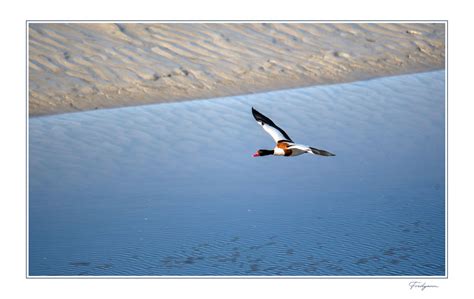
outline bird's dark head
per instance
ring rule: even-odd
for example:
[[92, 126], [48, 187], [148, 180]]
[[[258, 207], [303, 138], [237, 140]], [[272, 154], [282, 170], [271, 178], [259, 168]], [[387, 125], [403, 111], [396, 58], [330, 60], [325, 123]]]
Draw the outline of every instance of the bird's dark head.
[[274, 150], [269, 150], [262, 149], [258, 150], [254, 155], [253, 153], [253, 157], [257, 157], [261, 156], [272, 155], [274, 154]]

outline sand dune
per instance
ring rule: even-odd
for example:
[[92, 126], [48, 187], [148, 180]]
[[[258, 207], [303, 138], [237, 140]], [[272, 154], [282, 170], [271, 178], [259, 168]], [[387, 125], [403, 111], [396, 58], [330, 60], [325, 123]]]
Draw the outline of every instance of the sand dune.
[[193, 24], [189, 23], [131, 24], [98, 23], [94, 24], [76, 23], [61, 24], [29, 23], [29, 112], [30, 116], [202, 98], [207, 98], [319, 84], [354, 81], [373, 77], [439, 69], [445, 68], [445, 25], [441, 23], [435, 24], [395, 24], [385, 23], [375, 24], [253, 23], [237, 24], [211, 23]]

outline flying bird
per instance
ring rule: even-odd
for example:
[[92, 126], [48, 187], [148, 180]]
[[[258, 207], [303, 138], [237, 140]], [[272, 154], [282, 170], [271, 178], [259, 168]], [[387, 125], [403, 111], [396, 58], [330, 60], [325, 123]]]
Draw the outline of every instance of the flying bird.
[[254, 157], [264, 156], [268, 155], [283, 156], [297, 156], [306, 153], [323, 156], [336, 156], [328, 151], [318, 149], [304, 145], [294, 143], [292, 139], [288, 135], [288, 134], [279, 127], [270, 119], [259, 112], [252, 107], [252, 113], [257, 122], [261, 125], [266, 132], [273, 138], [277, 145], [272, 150], [262, 149], [258, 150], [253, 156]]

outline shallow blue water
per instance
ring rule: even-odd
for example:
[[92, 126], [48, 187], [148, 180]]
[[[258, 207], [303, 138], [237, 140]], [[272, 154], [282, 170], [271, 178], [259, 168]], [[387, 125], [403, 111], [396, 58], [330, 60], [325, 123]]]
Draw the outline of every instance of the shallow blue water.
[[[216, 99], [77, 113], [29, 119], [29, 275], [118, 275], [122, 276], [203, 275], [357, 276], [362, 275], [391, 276], [445, 275], [445, 129], [444, 70], [345, 84], [314, 87]], [[256, 149], [273, 147], [273, 141], [254, 120], [250, 111], [252, 106], [275, 121], [296, 141], [335, 153], [336, 157], [302, 156], [292, 158], [272, 157], [251, 158]]]

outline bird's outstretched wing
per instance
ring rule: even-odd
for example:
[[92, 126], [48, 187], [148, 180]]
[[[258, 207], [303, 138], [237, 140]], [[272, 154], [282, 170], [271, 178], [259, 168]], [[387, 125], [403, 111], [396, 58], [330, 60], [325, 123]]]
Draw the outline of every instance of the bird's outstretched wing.
[[293, 142], [289, 136], [288, 137], [287, 133], [277, 126], [273, 121], [256, 110], [252, 107], [252, 113], [257, 122], [259, 123], [268, 134], [270, 134], [276, 143], [283, 141]]
[[288, 149], [293, 151], [310, 153], [315, 155], [326, 156], [335, 156], [335, 154], [329, 152], [324, 150], [313, 148], [315, 147], [311, 147], [299, 144], [291, 144], [288, 148]]

